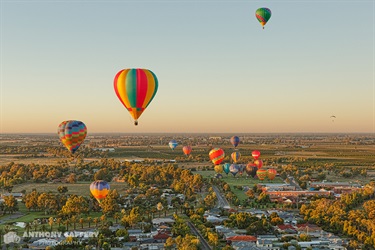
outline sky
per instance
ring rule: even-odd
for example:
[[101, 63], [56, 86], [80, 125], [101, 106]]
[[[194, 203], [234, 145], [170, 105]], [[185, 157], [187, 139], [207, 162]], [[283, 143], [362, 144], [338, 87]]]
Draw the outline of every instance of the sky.
[[[188, 0], [123, 1], [23, 0], [0, 0], [0, 74], [0, 133], [55, 133], [59, 124], [65, 120], [79, 120], [85, 123], [89, 133], [112, 132], [137, 133], [213, 133], [375, 133], [375, 28], [375, 0], [324, 0], [274, 0], [251, 1], [247, 0], [202, 1]], [[153, 71], [158, 78], [159, 86], [157, 94], [140, 118], [138, 126], [134, 126], [131, 116], [118, 100], [113, 87], [113, 79], [117, 72], [127, 68], [144, 68]], [[261, 7], [271, 8], [272, 15], [264, 30], [255, 17], [255, 11]]]

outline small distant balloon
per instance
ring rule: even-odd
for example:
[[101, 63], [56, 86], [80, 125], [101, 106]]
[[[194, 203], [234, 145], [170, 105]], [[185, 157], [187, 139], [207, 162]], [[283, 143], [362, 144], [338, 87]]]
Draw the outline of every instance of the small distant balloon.
[[240, 152], [236, 151], [237, 152], [233, 152], [231, 155], [231, 159], [232, 157], [233, 162], [237, 163], [239, 160], [241, 156]]
[[102, 200], [108, 195], [110, 188], [109, 184], [105, 181], [101, 180], [97, 180], [97, 181], [92, 182], [90, 186], [90, 191], [91, 193], [98, 202], [101, 203]]
[[209, 153], [210, 160], [211, 160], [214, 165], [218, 165], [224, 160], [225, 154], [223, 149], [219, 148], [216, 148], [212, 149]]
[[73, 155], [83, 142], [87, 134], [87, 129], [84, 123], [80, 121], [74, 120], [66, 120], [68, 121], [63, 121], [58, 127], [58, 135], [61, 141], [66, 148], [67, 148]]
[[192, 147], [190, 146], [184, 146], [183, 149], [183, 153], [187, 156], [189, 156], [190, 155], [192, 151]]
[[276, 177], [277, 173], [278, 172], [274, 169], [272, 168], [267, 170], [267, 175], [268, 179], [272, 180]]
[[235, 147], [237, 147], [240, 141], [239, 137], [237, 136], [232, 136], [230, 140], [231, 144]]
[[254, 163], [257, 167], [258, 169], [262, 168], [263, 164], [263, 161], [259, 159], [258, 159], [254, 161]]
[[256, 174], [258, 177], [258, 179], [262, 181], [266, 178], [268, 174], [267, 170], [263, 169], [258, 169], [256, 173]]
[[333, 115], [329, 117], [333, 120], [331, 121], [334, 122], [334, 121], [336, 118], [337, 117]]
[[172, 140], [169, 142], [169, 146], [173, 151], [178, 145], [178, 144], [176, 140]]
[[269, 20], [272, 14], [270, 9], [268, 8], [262, 7], [264, 8], [259, 8], [257, 9], [255, 14], [263, 29], [264, 29], [264, 27]]
[[230, 168], [231, 164], [229, 163], [225, 163], [223, 166], [223, 170], [227, 175], [230, 171]]
[[254, 159], [258, 159], [260, 156], [260, 151], [256, 150], [252, 151], [252, 156]]

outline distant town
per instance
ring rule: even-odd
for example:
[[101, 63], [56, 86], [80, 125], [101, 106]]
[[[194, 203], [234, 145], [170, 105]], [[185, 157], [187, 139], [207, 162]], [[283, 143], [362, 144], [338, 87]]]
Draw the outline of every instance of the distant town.
[[[56, 134], [0, 134], [0, 186], [1, 190], [0, 207], [0, 242], [2, 249], [226, 249], [244, 250], [353, 249], [375, 249], [375, 134], [235, 134], [239, 139], [239, 144], [233, 144], [233, 134], [166, 134], [88, 134], [83, 143], [73, 154], [63, 145]], [[96, 196], [102, 189], [92, 190], [94, 181], [102, 181], [110, 187], [103, 196]], [[222, 154], [213, 156], [212, 152], [219, 149]]]

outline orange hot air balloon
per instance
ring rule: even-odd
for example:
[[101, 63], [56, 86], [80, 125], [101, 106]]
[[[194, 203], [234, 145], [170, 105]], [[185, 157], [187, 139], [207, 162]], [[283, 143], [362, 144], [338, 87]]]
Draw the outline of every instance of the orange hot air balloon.
[[219, 148], [215, 148], [213, 149], [209, 152], [209, 155], [211, 161], [212, 161], [214, 165], [218, 165], [224, 160], [225, 154], [223, 149]]
[[158, 87], [158, 81], [156, 75], [152, 71], [145, 69], [124, 69], [117, 73], [114, 79], [114, 89], [117, 96], [121, 102], [131, 115], [133, 117], [135, 125], [139, 124], [138, 123], [138, 119], [153, 99], [156, 94]]
[[252, 152], [252, 156], [254, 159], [258, 159], [260, 156], [260, 151], [255, 150], [253, 151]]
[[254, 163], [257, 167], [259, 170], [263, 165], [263, 161], [259, 159], [258, 159], [254, 161]]
[[90, 188], [91, 193], [98, 202], [101, 203], [102, 200], [105, 199], [105, 198], [109, 192], [110, 188], [109, 184], [105, 181], [101, 180], [98, 180], [91, 183]]
[[222, 173], [223, 171], [223, 166], [221, 165], [215, 165], [214, 168], [215, 172], [218, 173]]
[[272, 180], [276, 177], [277, 173], [277, 171], [275, 169], [271, 168], [272, 169], [268, 169], [267, 172], [267, 177], [271, 180]]
[[258, 177], [259, 180], [263, 181], [267, 176], [267, 170], [263, 169], [258, 169], [256, 173]]
[[189, 156], [192, 150], [192, 147], [190, 146], [184, 146], [183, 149], [182, 148], [184, 154], [188, 156]]

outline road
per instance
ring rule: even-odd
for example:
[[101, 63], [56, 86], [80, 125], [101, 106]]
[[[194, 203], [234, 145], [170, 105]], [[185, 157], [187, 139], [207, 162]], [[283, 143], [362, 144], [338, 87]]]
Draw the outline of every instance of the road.
[[212, 247], [211, 247], [200, 233], [191, 222], [187, 222], [187, 224], [191, 230], [192, 233], [199, 238], [200, 242], [200, 249], [205, 250], [212, 250]]
[[216, 194], [216, 196], [218, 200], [218, 202], [217, 207], [220, 208], [224, 208], [228, 209], [230, 208], [230, 204], [229, 203], [226, 199], [221, 193], [219, 189], [215, 186], [212, 186], [213, 189]]

